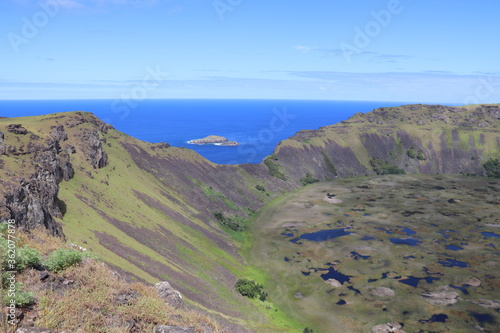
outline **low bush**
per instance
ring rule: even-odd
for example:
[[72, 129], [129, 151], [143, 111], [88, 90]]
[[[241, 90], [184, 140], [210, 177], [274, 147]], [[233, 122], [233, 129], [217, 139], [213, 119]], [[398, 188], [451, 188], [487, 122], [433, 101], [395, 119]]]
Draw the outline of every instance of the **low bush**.
[[25, 245], [21, 247], [16, 247], [19, 245], [16, 243], [8, 240], [0, 236], [1, 261], [2, 263], [1, 267], [3, 271], [14, 271], [21, 272], [30, 267], [34, 267], [35, 268], [39, 266], [41, 262], [41, 256], [40, 252]]
[[389, 165], [387, 161], [384, 161], [378, 158], [374, 158], [370, 160], [370, 164], [377, 175], [396, 174], [406, 174], [405, 170], [401, 169], [396, 166], [392, 165]]
[[80, 263], [84, 258], [88, 257], [92, 257], [89, 253], [81, 252], [77, 250], [71, 249], [65, 249], [61, 248], [50, 253], [47, 259], [44, 263], [44, 265], [48, 270], [56, 273], [66, 269], [67, 268], [75, 265]]
[[244, 217], [237, 215], [232, 217], [226, 216], [221, 212], [216, 212], [215, 211], [214, 216], [220, 225], [223, 227], [229, 228], [231, 230], [239, 232], [246, 230], [246, 222]]
[[235, 286], [236, 290], [243, 296], [253, 299], [258, 297], [261, 301], [265, 301], [268, 297], [268, 293], [263, 290], [263, 285], [259, 284], [252, 280], [247, 279], [243, 278], [238, 280]]
[[23, 284], [19, 282], [15, 282], [12, 286], [8, 280], [7, 274], [3, 274], [2, 277], [3, 282], [5, 291], [3, 296], [4, 296], [2, 301], [3, 305], [7, 306], [14, 303], [18, 307], [25, 307], [34, 304], [35, 302], [33, 293], [24, 291], [22, 290]]
[[500, 178], [500, 161], [497, 159], [491, 159], [484, 163], [483, 167], [485, 168], [487, 176], [490, 177], [496, 178]]
[[260, 185], [256, 185], [255, 188], [260, 191], [265, 192], [266, 190], [264, 186]]
[[300, 179], [300, 182], [302, 186], [305, 186], [309, 184], [313, 184], [314, 183], [319, 182], [319, 180], [312, 177], [313, 176], [309, 173], [306, 173], [306, 176], [304, 178]]

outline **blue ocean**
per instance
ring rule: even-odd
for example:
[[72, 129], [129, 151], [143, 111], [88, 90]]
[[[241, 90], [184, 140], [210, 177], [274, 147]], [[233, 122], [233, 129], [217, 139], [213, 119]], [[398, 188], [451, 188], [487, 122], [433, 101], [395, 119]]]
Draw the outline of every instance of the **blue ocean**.
[[[320, 127], [337, 123], [348, 118], [358, 112], [366, 113], [376, 108], [402, 105], [409, 103], [397, 102], [282, 100], [207, 100], [174, 99], [170, 100], [144, 100], [139, 102], [108, 100], [46, 100], [0, 101], [0, 117], [15, 117], [46, 114], [70, 111], [84, 111], [91, 112], [117, 129], [138, 139], [154, 143], [159, 142], [166, 142], [173, 146], [191, 148], [214, 163], [225, 164], [258, 163], [271, 154], [278, 143], [303, 129], [316, 129]], [[201, 146], [188, 144], [189, 140], [201, 138], [210, 135], [219, 135], [240, 143], [237, 147], [206, 145]]]

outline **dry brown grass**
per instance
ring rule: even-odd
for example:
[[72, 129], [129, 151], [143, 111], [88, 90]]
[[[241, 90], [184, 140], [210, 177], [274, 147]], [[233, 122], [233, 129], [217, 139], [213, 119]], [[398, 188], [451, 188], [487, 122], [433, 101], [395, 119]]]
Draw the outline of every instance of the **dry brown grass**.
[[28, 232], [23, 232], [19, 233], [19, 246], [26, 245], [41, 252], [44, 256], [51, 252], [64, 246], [64, 243], [62, 239], [58, 237], [51, 236], [47, 229], [39, 226], [34, 229]]
[[[56, 290], [46, 290], [41, 293], [38, 306], [40, 318], [37, 322], [37, 326], [79, 333], [96, 332], [111, 332], [115, 333], [130, 332], [131, 323], [133, 323], [139, 332], [151, 332], [156, 325], [171, 325], [194, 326], [200, 333], [203, 327], [210, 327], [215, 332], [223, 332], [216, 321], [206, 315], [189, 310], [176, 309], [168, 305], [158, 296], [154, 287], [139, 283], [129, 284], [121, 280], [104, 264], [87, 258], [81, 265], [70, 268], [61, 274], [65, 279], [75, 281], [68, 290], [62, 293]], [[114, 300], [118, 295], [135, 294], [128, 304], [119, 304]]]
[[[55, 275], [70, 283], [61, 287], [61, 283], [54, 283], [55, 287], [46, 282], [40, 282], [40, 272], [34, 269], [29, 269], [18, 275], [18, 281], [24, 284], [23, 291], [33, 292], [37, 301], [32, 310], [38, 312], [35, 326], [52, 329], [56, 332], [99, 333], [152, 332], [155, 325], [174, 325], [195, 327], [196, 332], [204, 332], [206, 328], [210, 329], [214, 332], [224, 332], [216, 320], [201, 312], [187, 309], [176, 309], [167, 304], [158, 296], [155, 288], [141, 283], [127, 283], [116, 273], [110, 270], [108, 266], [97, 260], [87, 258], [80, 264]], [[50, 236], [44, 229], [37, 229], [27, 233], [19, 233], [20, 246], [26, 245], [39, 251], [45, 256], [56, 249], [66, 246], [62, 239]], [[121, 295], [133, 295], [128, 298], [128, 302], [117, 302], [116, 298]]]

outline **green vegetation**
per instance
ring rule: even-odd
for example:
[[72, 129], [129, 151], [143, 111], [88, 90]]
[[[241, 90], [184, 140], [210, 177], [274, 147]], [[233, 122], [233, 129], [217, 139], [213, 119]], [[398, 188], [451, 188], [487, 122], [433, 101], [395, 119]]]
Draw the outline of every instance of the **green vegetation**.
[[413, 147], [411, 147], [411, 148], [407, 150], [407, 153], [408, 157], [412, 158], [416, 158], [416, 156], [417, 156], [415, 151]]
[[266, 192], [266, 190], [264, 186], [260, 185], [256, 185], [255, 188], [260, 191], [262, 192]]
[[408, 157], [412, 158], [416, 158], [419, 160], [425, 160], [425, 157], [423, 152], [420, 148], [417, 153], [413, 147], [411, 147], [411, 148], [407, 150], [407, 153]]
[[488, 177], [499, 178], [500, 178], [500, 161], [497, 159], [491, 159], [484, 163], [483, 167], [485, 168]]
[[304, 333], [314, 333], [313, 329], [311, 329], [307, 327], [306, 327], [303, 332]]
[[312, 175], [308, 172], [304, 178], [300, 179], [300, 182], [302, 186], [304, 186], [318, 182], [319, 182], [319, 180], [312, 177]]
[[384, 161], [378, 158], [373, 158], [370, 160], [370, 164], [377, 175], [398, 174], [405, 174], [406, 172], [402, 169], [398, 168], [398, 167], [393, 165], [389, 165], [387, 161]]
[[426, 159], [422, 150], [419, 150], [417, 154], [417, 159], [420, 160], [424, 160]]
[[337, 171], [333, 163], [323, 151], [321, 153], [323, 157], [325, 164], [330, 172], [331, 173], [335, 176], [337, 176]]
[[227, 216], [225, 216], [223, 212], [214, 212], [214, 216], [218, 222], [222, 227], [224, 227], [228, 228], [233, 231], [240, 232], [246, 230], [246, 222], [244, 217], [237, 215], [231, 217]]
[[264, 160], [264, 164], [268, 167], [270, 175], [279, 179], [286, 181], [287, 179], [286, 175], [283, 172], [280, 165], [274, 161], [278, 160], [276, 156], [276, 155], [273, 154], [269, 156]]
[[246, 279], [239, 279], [235, 286], [236, 289], [241, 295], [252, 299], [259, 298], [259, 300], [264, 301], [267, 299], [268, 295], [263, 289], [265, 287], [261, 284], [259, 284], [252, 280]]
[[70, 267], [80, 263], [83, 259], [88, 257], [92, 257], [91, 253], [84, 252], [74, 249], [65, 249], [61, 248], [61, 249], [56, 250], [49, 254], [48, 259], [44, 262], [44, 266], [50, 271], [56, 272], [56, 273], [64, 270]]

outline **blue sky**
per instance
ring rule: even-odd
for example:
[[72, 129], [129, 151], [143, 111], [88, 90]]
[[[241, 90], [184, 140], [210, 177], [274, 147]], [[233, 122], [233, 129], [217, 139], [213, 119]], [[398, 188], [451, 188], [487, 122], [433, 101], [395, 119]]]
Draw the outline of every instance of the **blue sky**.
[[462, 104], [500, 102], [500, 25], [498, 19], [500, 4], [497, 0], [462, 1], [452, 0], [314, 0], [40, 0], [1, 0], [0, 5], [0, 99], [131, 99], [139, 101], [145, 98], [243, 98], [405, 101], [409, 102]]

